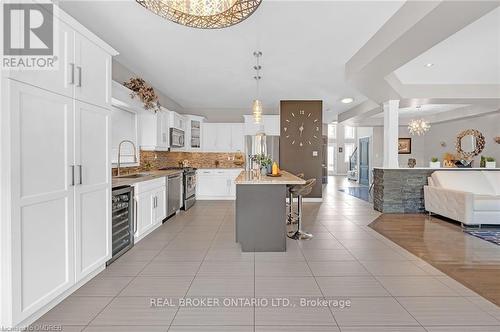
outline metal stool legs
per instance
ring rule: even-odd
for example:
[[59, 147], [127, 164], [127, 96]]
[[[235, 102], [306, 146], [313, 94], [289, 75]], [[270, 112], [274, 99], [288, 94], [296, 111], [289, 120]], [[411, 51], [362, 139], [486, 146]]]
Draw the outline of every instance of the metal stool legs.
[[[302, 217], [302, 195], [298, 195], [297, 216], [296, 221], [297, 225], [297, 229], [293, 235], [289, 235], [288, 237], [295, 240], [308, 240], [314, 237], [313, 236], [313, 235], [309, 233], [301, 231], [301, 224], [300, 224]], [[291, 218], [291, 223], [296, 223], [294, 222], [293, 213], [294, 215], [293, 206], [293, 196], [290, 192], [290, 208], [289, 221]]]

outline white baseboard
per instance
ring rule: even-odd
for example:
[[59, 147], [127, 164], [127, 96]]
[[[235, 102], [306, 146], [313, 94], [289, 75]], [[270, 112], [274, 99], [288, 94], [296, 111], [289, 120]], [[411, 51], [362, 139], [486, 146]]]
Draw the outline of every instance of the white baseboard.
[[303, 202], [321, 202], [324, 200], [321, 198], [309, 198], [305, 197], [307, 198], [303, 198]]

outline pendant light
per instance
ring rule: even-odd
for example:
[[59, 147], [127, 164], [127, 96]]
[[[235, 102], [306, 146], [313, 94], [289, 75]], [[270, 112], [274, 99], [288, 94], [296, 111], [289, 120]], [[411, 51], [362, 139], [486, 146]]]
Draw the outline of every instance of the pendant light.
[[[429, 131], [430, 127], [431, 127], [429, 123], [423, 119], [413, 119], [409, 122], [408, 127], [409, 133], [412, 135], [416, 135], [420, 136], [425, 134], [425, 133]], [[418, 112], [419, 111], [421, 110], [421, 106], [417, 106], [416, 108]]]
[[260, 51], [254, 51], [253, 55], [256, 59], [256, 65], [252, 68], [254, 68], [255, 72], [254, 80], [256, 81], [256, 99], [253, 100], [252, 107], [252, 111], [253, 119], [255, 124], [261, 124], [262, 122], [262, 112], [263, 110], [262, 103], [259, 99], [259, 92], [260, 94], [259, 85], [260, 81], [262, 78], [260, 74], [260, 72], [262, 68], [260, 64], [260, 57], [262, 56], [262, 52]]

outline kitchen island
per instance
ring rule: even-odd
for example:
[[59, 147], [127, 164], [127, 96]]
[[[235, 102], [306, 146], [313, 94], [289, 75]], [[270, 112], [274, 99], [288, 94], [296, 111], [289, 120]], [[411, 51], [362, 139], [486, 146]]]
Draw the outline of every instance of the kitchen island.
[[242, 171], [235, 181], [236, 185], [236, 208], [235, 212], [236, 236], [236, 242], [240, 243], [243, 252], [282, 252], [286, 251], [286, 227], [287, 211], [286, 206], [287, 186], [301, 184], [306, 184], [304, 180], [285, 171], [281, 171], [281, 177], [273, 177]]

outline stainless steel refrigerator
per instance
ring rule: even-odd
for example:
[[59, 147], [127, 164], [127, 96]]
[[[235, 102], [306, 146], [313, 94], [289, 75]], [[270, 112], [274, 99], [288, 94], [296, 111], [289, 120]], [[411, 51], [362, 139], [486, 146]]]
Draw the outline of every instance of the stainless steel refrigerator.
[[248, 155], [254, 155], [263, 154], [271, 156], [271, 158], [279, 164], [279, 159], [280, 137], [276, 136], [259, 135], [251, 136], [247, 135], [245, 138], [245, 154], [248, 159]]

